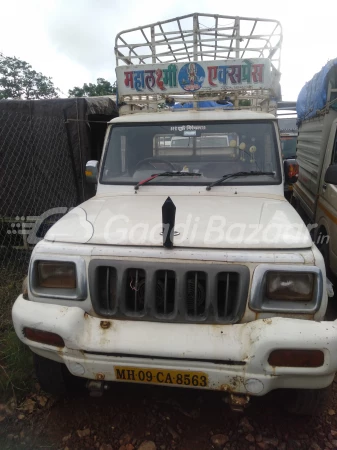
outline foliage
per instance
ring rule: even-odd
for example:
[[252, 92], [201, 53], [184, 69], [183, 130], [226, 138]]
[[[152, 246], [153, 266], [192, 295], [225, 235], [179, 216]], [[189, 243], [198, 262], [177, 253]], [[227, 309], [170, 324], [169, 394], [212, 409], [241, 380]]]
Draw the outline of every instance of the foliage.
[[27, 272], [20, 267], [16, 269], [15, 266], [9, 267], [0, 269], [0, 303], [1, 307], [0, 312], [0, 404], [14, 394], [16, 397], [20, 395], [30, 388], [33, 379], [32, 374], [33, 368], [31, 352], [17, 337], [12, 325], [11, 312], [13, 303], [22, 290], [22, 283]]
[[248, 99], [243, 99], [239, 100], [239, 106], [251, 106], [251, 101]]
[[89, 83], [90, 84], [85, 83], [82, 88], [77, 86], [72, 89], [68, 91], [70, 97], [93, 97], [98, 96], [111, 95], [116, 94], [116, 81], [113, 85], [108, 81], [103, 78], [97, 78], [97, 84]]
[[54, 98], [58, 97], [58, 89], [55, 88], [51, 78], [45, 76], [41, 73], [33, 70], [30, 64], [15, 57], [9, 57], [0, 53], [0, 99], [31, 99]]
[[18, 338], [14, 330], [11, 329], [2, 334], [0, 341], [0, 401], [6, 400], [9, 396], [13, 395], [16, 397], [27, 391], [32, 386], [33, 378], [33, 367], [32, 354], [28, 347], [23, 344]]

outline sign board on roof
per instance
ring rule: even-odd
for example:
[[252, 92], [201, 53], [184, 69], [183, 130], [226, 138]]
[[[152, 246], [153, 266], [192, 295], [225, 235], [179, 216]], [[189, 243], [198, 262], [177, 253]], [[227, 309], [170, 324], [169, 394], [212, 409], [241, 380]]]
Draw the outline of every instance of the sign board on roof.
[[271, 64], [269, 59], [259, 58], [254, 59], [245, 59], [209, 61], [190, 62], [159, 64], [120, 66], [116, 68], [118, 88], [119, 95], [144, 94], [144, 95], [159, 94], [178, 94], [200, 92], [207, 92], [223, 90], [236, 90], [267, 89], [272, 88], [272, 79]]

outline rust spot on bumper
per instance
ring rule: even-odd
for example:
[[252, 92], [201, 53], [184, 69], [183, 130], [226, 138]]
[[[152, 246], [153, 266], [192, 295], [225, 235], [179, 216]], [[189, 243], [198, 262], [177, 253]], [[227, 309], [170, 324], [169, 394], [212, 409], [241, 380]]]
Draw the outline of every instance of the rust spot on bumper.
[[95, 379], [98, 380], [103, 380], [105, 379], [105, 375], [102, 373], [98, 373], [95, 375]]
[[270, 318], [267, 318], [263, 319], [263, 322], [270, 325], [271, 323], [272, 325], [272, 319]]
[[222, 384], [220, 387], [220, 391], [229, 392], [229, 393], [232, 392], [233, 389], [232, 386], [231, 386], [227, 384]]
[[220, 391], [228, 392], [229, 393], [233, 393], [237, 391], [239, 387], [239, 386], [244, 384], [244, 378], [240, 376], [235, 376], [230, 379], [228, 384], [222, 384], [220, 387]]
[[100, 327], [103, 329], [107, 329], [110, 328], [111, 324], [109, 321], [101, 321], [100, 323]]

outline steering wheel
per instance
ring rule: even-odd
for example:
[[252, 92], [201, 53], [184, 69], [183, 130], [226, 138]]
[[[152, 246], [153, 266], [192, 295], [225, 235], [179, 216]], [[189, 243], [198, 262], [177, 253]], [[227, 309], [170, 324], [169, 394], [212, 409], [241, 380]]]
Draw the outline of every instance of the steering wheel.
[[174, 164], [161, 158], [153, 157], [148, 157], [150, 158], [146, 158], [138, 162], [134, 170], [134, 174], [142, 165], [148, 164], [147, 165], [156, 170], [157, 170], [153, 163], [159, 162], [157, 163], [163, 163], [169, 166], [170, 170], [173, 171], [177, 170]]

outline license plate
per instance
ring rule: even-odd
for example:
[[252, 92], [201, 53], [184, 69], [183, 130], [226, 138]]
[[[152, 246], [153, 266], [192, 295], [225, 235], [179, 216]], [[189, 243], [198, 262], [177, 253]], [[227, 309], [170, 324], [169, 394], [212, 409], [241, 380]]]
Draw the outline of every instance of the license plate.
[[142, 368], [119, 366], [115, 366], [114, 368], [116, 380], [145, 383], [150, 383], [170, 385], [179, 385], [195, 387], [208, 387], [208, 375], [202, 372], [172, 370], [156, 369]]

